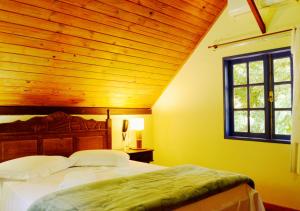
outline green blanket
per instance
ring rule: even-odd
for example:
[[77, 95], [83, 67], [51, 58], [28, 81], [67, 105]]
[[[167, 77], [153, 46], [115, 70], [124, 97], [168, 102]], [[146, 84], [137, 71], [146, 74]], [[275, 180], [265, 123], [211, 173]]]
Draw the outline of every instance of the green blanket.
[[167, 210], [207, 197], [211, 195], [225, 190], [243, 183], [247, 183], [254, 188], [254, 182], [249, 178], [245, 176], [233, 173], [208, 169], [191, 165], [182, 165], [148, 173], [141, 174], [133, 176], [119, 178], [87, 184], [56, 192], [46, 196], [35, 202], [29, 209], [29, 211], [73, 211], [78, 210], [85, 211], [108, 210], [112, 211], [125, 210]]

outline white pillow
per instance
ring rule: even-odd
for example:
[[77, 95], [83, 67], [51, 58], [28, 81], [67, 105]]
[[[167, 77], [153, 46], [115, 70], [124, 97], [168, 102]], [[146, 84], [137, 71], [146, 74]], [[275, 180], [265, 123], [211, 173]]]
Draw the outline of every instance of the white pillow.
[[54, 173], [65, 169], [69, 167], [73, 164], [68, 158], [61, 156], [28, 156], [0, 163], [0, 179], [21, 180], [26, 180], [35, 178], [48, 176]]
[[129, 155], [124, 152], [117, 150], [83, 150], [85, 151], [80, 151], [73, 153], [70, 157], [70, 159], [74, 162], [74, 166], [124, 166], [128, 165], [129, 161]]

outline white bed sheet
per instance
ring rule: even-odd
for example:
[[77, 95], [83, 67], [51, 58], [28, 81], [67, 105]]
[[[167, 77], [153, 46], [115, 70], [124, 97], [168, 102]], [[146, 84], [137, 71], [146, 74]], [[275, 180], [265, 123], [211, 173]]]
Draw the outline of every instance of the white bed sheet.
[[78, 167], [70, 168], [60, 172], [47, 177], [41, 179], [37, 179], [25, 182], [9, 181], [11, 182], [3, 182], [2, 187], [2, 192], [0, 192], [0, 211], [26, 211], [29, 207], [32, 204], [38, 199], [50, 193], [66, 188], [70, 187], [73, 185], [83, 184], [95, 181], [97, 181], [124, 176], [128, 176], [146, 172], [149, 172], [161, 169], [165, 167], [140, 162], [130, 161], [129, 165], [125, 167]]
[[[46, 195], [59, 190], [77, 185], [95, 181], [95, 180], [99, 181], [122, 176], [128, 176], [146, 172], [149, 172], [165, 168], [165, 167], [149, 164], [132, 161], [131, 160], [129, 166], [123, 167], [80, 167], [70, 168], [45, 178], [24, 182], [8, 182], [6, 181], [2, 182], [2, 194], [0, 191], [0, 211], [26, 211], [32, 203], [33, 204], [38, 199]], [[237, 187], [183, 207], [178, 209], [178, 211], [208, 211], [212, 210], [219, 211], [264, 211], [263, 205], [258, 193], [247, 185], [244, 184]]]

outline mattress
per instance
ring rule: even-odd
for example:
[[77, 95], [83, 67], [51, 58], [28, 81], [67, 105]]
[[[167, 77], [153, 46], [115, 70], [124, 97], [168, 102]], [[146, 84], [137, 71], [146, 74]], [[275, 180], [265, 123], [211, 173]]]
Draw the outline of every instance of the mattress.
[[[24, 182], [10, 181], [3, 182], [2, 187], [2, 193], [0, 196], [0, 211], [24, 211], [28, 209], [30, 205], [34, 203], [38, 199], [53, 192], [75, 186], [91, 182], [132, 175], [163, 169], [166, 167], [132, 161], [131, 160], [129, 166], [123, 167], [76, 167], [67, 169], [47, 177]], [[179, 208], [178, 211], [193, 210], [203, 210], [207, 211], [211, 210], [234, 211], [264, 211], [262, 203], [257, 192], [245, 184], [244, 184], [202, 200]]]

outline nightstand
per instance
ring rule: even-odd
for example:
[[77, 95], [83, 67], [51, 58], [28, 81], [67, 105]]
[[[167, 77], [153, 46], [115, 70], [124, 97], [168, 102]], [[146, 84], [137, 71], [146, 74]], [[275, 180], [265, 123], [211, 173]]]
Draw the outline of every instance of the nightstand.
[[125, 152], [130, 156], [130, 160], [132, 160], [142, 162], [148, 163], [153, 161], [153, 149], [128, 149], [123, 152]]

